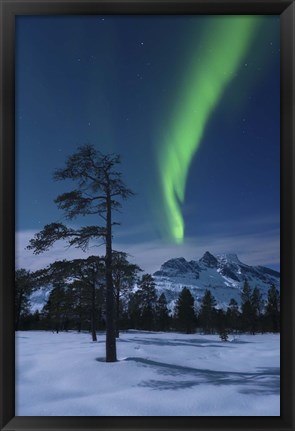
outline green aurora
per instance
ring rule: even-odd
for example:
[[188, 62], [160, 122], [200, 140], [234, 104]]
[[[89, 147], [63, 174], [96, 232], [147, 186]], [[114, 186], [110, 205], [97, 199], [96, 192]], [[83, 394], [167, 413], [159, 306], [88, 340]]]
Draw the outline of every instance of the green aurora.
[[177, 99], [174, 113], [170, 118], [170, 125], [161, 145], [159, 145], [159, 165], [162, 191], [169, 237], [175, 243], [182, 243], [184, 239], [184, 220], [181, 208], [185, 197], [185, 190], [190, 164], [200, 145], [208, 120], [221, 99], [225, 89], [234, 77], [247, 53], [260, 21], [259, 17], [247, 16], [221, 16], [210, 19], [210, 24], [206, 27], [206, 31], [203, 35], [203, 46], [200, 53], [194, 46], [191, 53], [191, 64], [187, 65], [183, 81], [185, 85], [180, 90], [180, 95]]

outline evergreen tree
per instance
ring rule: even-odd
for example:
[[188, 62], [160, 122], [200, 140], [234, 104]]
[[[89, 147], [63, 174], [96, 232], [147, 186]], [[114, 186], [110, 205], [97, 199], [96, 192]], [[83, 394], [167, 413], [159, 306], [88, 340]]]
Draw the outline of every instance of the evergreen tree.
[[33, 273], [22, 268], [15, 271], [15, 296], [14, 294], [15, 301], [15, 330], [18, 330], [22, 322], [30, 313], [30, 297], [36, 285]]
[[216, 304], [216, 301], [214, 297], [211, 293], [210, 290], [206, 289], [204, 295], [202, 299], [199, 317], [200, 324], [204, 332], [204, 333], [209, 334], [214, 332], [214, 329], [216, 321], [216, 312], [215, 308]]
[[138, 291], [136, 292], [138, 296], [140, 313], [140, 323], [141, 329], [150, 330], [155, 329], [155, 315], [157, 300], [155, 285], [153, 277], [149, 274], [144, 274], [141, 279], [138, 286]]
[[112, 246], [114, 221], [113, 220], [113, 212], [121, 208], [121, 201], [131, 196], [132, 192], [126, 187], [122, 180], [121, 175], [116, 168], [121, 158], [117, 155], [103, 155], [91, 145], [85, 145], [78, 148], [78, 151], [67, 159], [65, 167], [55, 171], [54, 180], [72, 180], [77, 184], [77, 188], [69, 192], [59, 195], [55, 201], [58, 207], [64, 211], [67, 219], [71, 220], [79, 216], [97, 215], [102, 222], [102, 226], [87, 226], [76, 229], [70, 228], [60, 223], [52, 223], [44, 227], [30, 242], [29, 248], [37, 254], [47, 250], [56, 241], [60, 239], [66, 240], [70, 246], [74, 246], [86, 250], [89, 246], [90, 241], [102, 238], [105, 244], [105, 273], [106, 295], [106, 362], [113, 362], [117, 360], [116, 351], [115, 298], [112, 273], [112, 259], [113, 253]]
[[167, 331], [169, 328], [170, 321], [169, 312], [167, 304], [167, 301], [164, 293], [162, 293], [159, 298], [156, 307], [156, 329], [162, 331]]
[[[92, 296], [89, 291], [89, 286], [84, 282], [77, 279], [69, 284], [72, 294], [73, 299], [72, 300], [73, 307], [72, 310], [72, 329], [77, 329], [78, 332], [80, 332], [87, 329], [91, 331], [92, 335], [92, 340], [95, 341], [96, 335], [96, 331], [93, 332], [92, 324], [94, 323], [91, 314], [92, 316], [93, 311], [91, 302], [92, 300]], [[90, 315], [89, 310], [92, 310]], [[95, 307], [97, 310], [97, 303]]]
[[[214, 327], [215, 327], [218, 334], [221, 335], [229, 332], [226, 330], [228, 329], [227, 325], [226, 314], [223, 309], [215, 309], [214, 307], [213, 312], [213, 319]], [[222, 340], [225, 341], [227, 340]]]
[[267, 327], [270, 331], [275, 332], [279, 332], [280, 330], [280, 296], [279, 291], [275, 288], [274, 284], [272, 284], [268, 291], [265, 316], [266, 317]]
[[243, 288], [241, 294], [241, 329], [244, 331], [251, 331], [252, 327], [253, 314], [252, 301], [252, 291], [247, 280], [247, 278], [244, 283]]
[[252, 315], [251, 324], [251, 330], [252, 334], [255, 334], [261, 326], [261, 318], [263, 303], [262, 295], [258, 287], [255, 287], [251, 295], [251, 311]]
[[[69, 312], [68, 313], [71, 317], [71, 323], [76, 320], [78, 329], [82, 327], [82, 318], [89, 314], [89, 319], [91, 328], [92, 340], [97, 342], [96, 327], [98, 310], [97, 303], [97, 292], [105, 288], [105, 272], [104, 259], [96, 256], [90, 256], [85, 259], [75, 259], [70, 261], [64, 260], [55, 262], [44, 269], [38, 271], [38, 279], [39, 283], [43, 282], [43, 286], [49, 283], [54, 283], [57, 285], [67, 285], [68, 289], [67, 295]], [[64, 308], [67, 306], [64, 303]]]
[[226, 342], [228, 341], [228, 338], [229, 334], [228, 329], [227, 329], [223, 326], [218, 329], [218, 333], [221, 340], [221, 341]]
[[188, 334], [195, 332], [196, 322], [196, 317], [194, 309], [194, 299], [189, 289], [184, 287], [180, 293], [176, 303], [175, 312], [175, 318], [177, 327], [182, 331]]
[[140, 291], [137, 290], [134, 294], [130, 294], [129, 296], [128, 307], [128, 314], [130, 325], [131, 328], [136, 329], [142, 329], [141, 326], [141, 300]]
[[244, 303], [248, 301], [251, 302], [251, 297], [252, 291], [249, 284], [247, 279], [245, 279], [242, 291], [241, 293], [241, 297], [242, 303]]
[[234, 331], [238, 331], [240, 328], [240, 314], [238, 304], [236, 300], [232, 298], [231, 297], [226, 313], [226, 317], [227, 325], [230, 329]]
[[26, 330], [32, 330], [43, 329], [40, 323], [40, 314], [38, 310], [37, 310], [33, 313], [30, 311], [24, 315], [22, 316], [19, 329]]
[[67, 288], [63, 282], [54, 282], [53, 287], [51, 291], [46, 304], [43, 308], [42, 313], [45, 319], [48, 323], [49, 328], [57, 333], [63, 330], [67, 329], [67, 325], [68, 313], [71, 306], [69, 299], [67, 296]]
[[126, 296], [128, 292], [132, 289], [140, 271], [142, 271], [139, 266], [135, 264], [131, 264], [127, 259], [127, 253], [114, 251], [113, 254], [113, 282], [115, 291], [116, 301], [116, 337], [119, 338], [119, 331], [120, 311], [122, 311], [122, 305], [121, 300], [124, 295]]

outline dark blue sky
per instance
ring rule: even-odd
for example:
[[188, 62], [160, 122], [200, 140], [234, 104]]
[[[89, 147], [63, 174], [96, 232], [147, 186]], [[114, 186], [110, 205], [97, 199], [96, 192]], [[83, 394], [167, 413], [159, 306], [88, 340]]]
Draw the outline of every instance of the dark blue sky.
[[[152, 268], [151, 255], [158, 256], [158, 265], [168, 258], [181, 255], [188, 258], [197, 258], [208, 249], [214, 253], [235, 252], [247, 263], [267, 265], [279, 269], [280, 147], [279, 18], [274, 16], [262, 17], [254, 39], [233, 78], [226, 87], [221, 98], [208, 121], [198, 150], [191, 161], [182, 210], [185, 225], [184, 242], [180, 247], [172, 244], [165, 234], [163, 227], [166, 223], [161, 192], [157, 153], [161, 144], [161, 131], [170, 123], [182, 82], [185, 78], [190, 56], [195, 55], [202, 49], [200, 42], [211, 18], [204, 16], [153, 16], [139, 17], [117, 16], [95, 16], [61, 17], [17, 17], [16, 88], [16, 217], [16, 230], [21, 234], [27, 233], [27, 237], [50, 222], [64, 219], [52, 200], [59, 194], [71, 189], [74, 185], [53, 182], [52, 174], [55, 169], [62, 167], [66, 158], [84, 143], [92, 143], [103, 152], [115, 152], [123, 155], [121, 168], [126, 184], [137, 194], [125, 204], [117, 219], [123, 223], [114, 235], [117, 248], [128, 249], [142, 264], [146, 259], [146, 269]], [[75, 219], [74, 224], [92, 224], [93, 220]]]

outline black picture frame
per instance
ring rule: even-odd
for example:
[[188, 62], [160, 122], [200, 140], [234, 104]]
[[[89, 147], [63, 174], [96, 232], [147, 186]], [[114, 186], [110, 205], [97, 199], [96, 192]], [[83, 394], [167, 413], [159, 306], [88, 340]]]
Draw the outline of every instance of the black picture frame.
[[[1, 393], [0, 406], [0, 422], [2, 430], [37, 430], [140, 429], [150, 430], [179, 429], [195, 429], [278, 430], [295, 430], [294, 375], [295, 346], [294, 327], [294, 274], [295, 270], [294, 237], [294, 163], [295, 87], [294, 75], [295, 53], [295, 8], [294, 1], [280, 0], [160, 0], [129, 1], [125, 0], [90, 1], [76, 0], [0, 0], [1, 36], [1, 142], [0, 153], [1, 167], [0, 182], [1, 186], [0, 235], [0, 309], [1, 323], [0, 330], [1, 354], [0, 389]], [[249, 14], [280, 15], [281, 29], [281, 305], [282, 310], [281, 333], [281, 417], [25, 417], [15, 416], [14, 403], [15, 380], [14, 373], [14, 348], [13, 303], [15, 252], [15, 193], [14, 189], [15, 175], [14, 125], [15, 31], [15, 17], [19, 15], [66, 15], [104, 14]]]

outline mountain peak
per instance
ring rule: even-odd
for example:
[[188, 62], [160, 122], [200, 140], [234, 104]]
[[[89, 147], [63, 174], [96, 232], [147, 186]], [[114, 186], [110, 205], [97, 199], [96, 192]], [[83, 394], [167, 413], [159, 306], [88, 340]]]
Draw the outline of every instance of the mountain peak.
[[215, 256], [213, 256], [210, 252], [206, 251], [203, 256], [199, 261], [207, 266], [212, 268], [217, 267], [218, 261]]
[[217, 256], [218, 260], [230, 262], [235, 263], [241, 263], [237, 255], [238, 254], [232, 253], [228, 253], [226, 254], [222, 254]]

